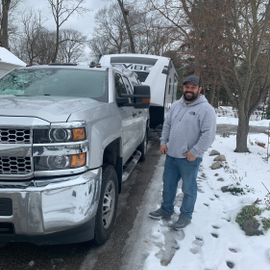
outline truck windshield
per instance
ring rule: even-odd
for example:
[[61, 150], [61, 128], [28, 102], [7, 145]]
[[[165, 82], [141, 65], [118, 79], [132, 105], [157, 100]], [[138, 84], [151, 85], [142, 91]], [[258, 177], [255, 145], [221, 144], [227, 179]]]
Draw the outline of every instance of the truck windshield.
[[92, 98], [106, 103], [108, 99], [107, 90], [107, 75], [106, 71], [101, 71], [77, 69], [51, 68], [24, 68], [26, 69], [15, 70], [9, 73], [0, 79], [0, 95], [20, 95], [35, 96], [39, 95], [48, 96], [64, 96], [81, 97]]

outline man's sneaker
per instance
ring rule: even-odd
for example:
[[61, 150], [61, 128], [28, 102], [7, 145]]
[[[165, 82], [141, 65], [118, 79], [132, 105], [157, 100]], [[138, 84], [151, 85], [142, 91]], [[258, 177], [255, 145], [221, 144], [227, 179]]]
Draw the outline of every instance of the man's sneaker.
[[159, 209], [153, 212], [150, 212], [149, 215], [151, 218], [158, 219], [170, 219], [172, 214], [173, 213], [171, 213], [167, 211], [162, 208], [159, 208]]
[[185, 227], [191, 223], [191, 219], [187, 216], [181, 213], [179, 218], [177, 222], [173, 225], [173, 229], [177, 230], [181, 230]]

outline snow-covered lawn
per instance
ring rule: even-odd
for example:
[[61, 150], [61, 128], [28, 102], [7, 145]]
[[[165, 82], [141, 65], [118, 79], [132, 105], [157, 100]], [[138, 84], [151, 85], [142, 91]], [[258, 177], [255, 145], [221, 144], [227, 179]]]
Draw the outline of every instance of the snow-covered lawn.
[[[175, 231], [170, 227], [178, 218], [182, 195], [180, 183], [175, 206], [175, 213], [171, 221], [148, 219], [148, 226], [152, 226], [149, 235], [145, 234], [145, 239], [142, 239], [144, 252], [148, 255], [142, 266], [143, 270], [158, 270], [162, 269], [181, 270], [225, 270], [229, 269], [246, 270], [265, 270], [270, 269], [270, 229], [265, 233], [261, 225], [259, 229], [263, 231], [265, 235], [253, 236], [247, 236], [235, 220], [237, 215], [243, 206], [253, 204], [258, 198], [261, 202], [258, 206], [262, 208], [266, 206], [266, 195], [270, 195], [266, 189], [270, 190], [270, 160], [266, 161], [267, 153], [268, 137], [265, 133], [248, 135], [248, 146], [251, 153], [234, 153], [236, 136], [222, 137], [217, 134], [213, 145], [205, 155], [198, 176], [198, 183], [199, 191], [191, 224], [182, 231]], [[161, 200], [163, 167], [165, 156], [161, 156], [153, 181], [153, 184], [160, 189], [160, 195], [151, 207], [153, 211], [159, 207]], [[208, 154], [214, 149], [227, 158], [220, 169], [214, 170], [210, 168], [215, 157]], [[244, 189], [244, 195], [233, 195], [229, 192], [223, 193], [221, 187], [231, 185], [237, 185]], [[237, 118], [218, 117], [216, 122], [237, 125]], [[250, 125], [269, 127], [269, 120], [262, 121], [251, 121]], [[270, 218], [270, 211], [263, 211], [264, 218]], [[265, 143], [265, 148], [259, 146], [258, 143]]]

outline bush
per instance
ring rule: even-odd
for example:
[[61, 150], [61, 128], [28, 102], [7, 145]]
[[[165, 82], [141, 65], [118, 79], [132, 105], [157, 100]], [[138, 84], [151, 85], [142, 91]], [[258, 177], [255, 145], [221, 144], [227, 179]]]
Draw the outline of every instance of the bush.
[[269, 102], [268, 100], [266, 109], [264, 115], [264, 116], [266, 119], [270, 119], [270, 100]]
[[243, 207], [239, 213], [238, 213], [236, 218], [236, 222], [242, 227], [245, 221], [248, 220], [255, 220], [254, 216], [259, 215], [261, 214], [262, 210], [255, 205], [253, 203], [252, 205], [248, 205]]
[[263, 228], [266, 232], [270, 227], [270, 218], [266, 219], [268, 218], [263, 218], [262, 220]]

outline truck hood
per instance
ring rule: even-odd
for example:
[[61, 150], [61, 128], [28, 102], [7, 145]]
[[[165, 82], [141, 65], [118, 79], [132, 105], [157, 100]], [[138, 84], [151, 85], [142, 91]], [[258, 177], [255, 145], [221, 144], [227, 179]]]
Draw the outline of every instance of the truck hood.
[[55, 96], [13, 96], [7, 95], [9, 96], [0, 96], [0, 116], [9, 116], [30, 117], [34, 117], [45, 120], [49, 122], [66, 122], [71, 114], [84, 109], [96, 106], [101, 103], [97, 101], [89, 98], [63, 97]]

